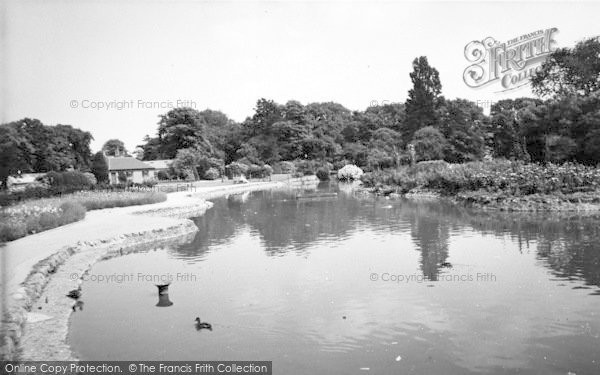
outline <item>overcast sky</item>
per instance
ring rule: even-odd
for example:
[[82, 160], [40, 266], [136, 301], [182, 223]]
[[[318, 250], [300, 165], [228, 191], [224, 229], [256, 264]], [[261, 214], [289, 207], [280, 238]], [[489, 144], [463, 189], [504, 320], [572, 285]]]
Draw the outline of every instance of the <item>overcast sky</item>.
[[[469, 65], [463, 54], [466, 43], [491, 36], [502, 42], [540, 29], [559, 28], [555, 37], [558, 47], [573, 46], [578, 40], [600, 34], [600, 3], [588, 2], [461, 2], [380, 3], [368, 2], [292, 2], [96, 1], [10, 1], [4, 4], [4, 22], [2, 87], [4, 94], [3, 123], [27, 117], [37, 118], [46, 124], [68, 124], [91, 132], [95, 139], [91, 145], [95, 151], [109, 138], [121, 138], [131, 151], [148, 134], [155, 135], [159, 114], [168, 112], [168, 108], [157, 108], [145, 102], [171, 102], [173, 106], [180, 100], [200, 110], [209, 108], [222, 111], [238, 122], [251, 114], [257, 99], [264, 97], [282, 103], [294, 99], [306, 104], [310, 102], [336, 101], [353, 110], [363, 110], [376, 101], [403, 102], [411, 85], [409, 75], [413, 58], [424, 54], [439, 71], [446, 98], [460, 97], [482, 102], [532, 94], [526, 88], [501, 94], [499, 85], [478, 89], [468, 88], [463, 81], [463, 71]], [[81, 108], [99, 102], [125, 102], [133, 105], [122, 110]]]

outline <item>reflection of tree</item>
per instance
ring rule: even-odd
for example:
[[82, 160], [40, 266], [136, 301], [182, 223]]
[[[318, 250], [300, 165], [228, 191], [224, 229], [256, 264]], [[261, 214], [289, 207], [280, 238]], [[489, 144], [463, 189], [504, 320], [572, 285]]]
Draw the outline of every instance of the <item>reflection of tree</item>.
[[537, 244], [537, 257], [550, 267], [557, 276], [584, 279], [587, 284], [600, 286], [600, 214], [585, 214], [568, 212], [542, 213], [518, 213], [471, 211], [459, 206], [455, 206], [453, 215], [458, 221], [467, 223], [474, 229], [484, 233], [489, 233], [500, 236], [509, 235], [521, 245]]
[[180, 257], [197, 258], [199, 252], [206, 252], [210, 246], [229, 240], [241, 227], [248, 227], [259, 234], [268, 253], [274, 255], [290, 251], [300, 252], [320, 241], [327, 240], [339, 240], [348, 236], [357, 228], [396, 233], [407, 230], [408, 224], [416, 247], [421, 253], [421, 266], [424, 276], [432, 280], [437, 280], [440, 267], [447, 260], [450, 233], [466, 226], [481, 233], [499, 236], [509, 236], [519, 245], [519, 252], [537, 247], [537, 256], [560, 277], [582, 277], [588, 284], [600, 286], [600, 216], [583, 216], [575, 214], [534, 214], [475, 211], [443, 201], [397, 201], [392, 204], [372, 199], [358, 199], [346, 194], [339, 194], [336, 199], [314, 200], [296, 200], [294, 191], [266, 191], [252, 193], [247, 201], [237, 196], [214, 200], [215, 205], [204, 216], [194, 219], [199, 231], [193, 242], [180, 247], [176, 251]]
[[437, 280], [440, 267], [446, 261], [448, 254], [449, 228], [445, 223], [438, 219], [426, 216], [415, 215], [412, 224], [411, 234], [416, 245], [421, 254], [421, 267], [424, 276], [431, 280]]
[[215, 200], [212, 208], [206, 211], [204, 215], [193, 219], [198, 229], [193, 241], [184, 245], [180, 246], [176, 249], [176, 256], [183, 258], [196, 258], [201, 254], [209, 250], [209, 246], [225, 242], [232, 237], [239, 227], [235, 221], [244, 223], [239, 205], [233, 205], [227, 200]]

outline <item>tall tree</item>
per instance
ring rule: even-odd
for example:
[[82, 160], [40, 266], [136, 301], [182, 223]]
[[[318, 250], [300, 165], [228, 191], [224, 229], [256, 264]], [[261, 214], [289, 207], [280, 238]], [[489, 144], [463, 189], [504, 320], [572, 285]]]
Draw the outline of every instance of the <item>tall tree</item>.
[[474, 103], [463, 99], [458, 99], [454, 100], [444, 100], [440, 112], [440, 129], [448, 141], [448, 149], [445, 156], [445, 160], [456, 163], [479, 160], [483, 157], [485, 149], [484, 136], [484, 130], [486, 119], [481, 108]]
[[179, 149], [193, 148], [208, 154], [212, 154], [212, 147], [205, 133], [205, 127], [206, 123], [205, 119], [200, 112], [194, 109], [186, 107], [182, 107], [173, 109], [166, 114], [160, 116], [158, 131], [161, 157], [169, 159], [175, 158]]
[[107, 141], [106, 141], [102, 147], [102, 151], [106, 153], [107, 156], [125, 156], [129, 155], [124, 144], [124, 142], [118, 139], [111, 139]]
[[429, 65], [427, 58], [422, 56], [413, 60], [413, 71], [410, 75], [413, 87], [409, 92], [407, 101], [405, 106], [406, 118], [402, 133], [405, 139], [411, 139], [416, 130], [429, 126], [434, 126], [438, 125], [438, 111], [442, 86], [440, 80], [438, 71]]

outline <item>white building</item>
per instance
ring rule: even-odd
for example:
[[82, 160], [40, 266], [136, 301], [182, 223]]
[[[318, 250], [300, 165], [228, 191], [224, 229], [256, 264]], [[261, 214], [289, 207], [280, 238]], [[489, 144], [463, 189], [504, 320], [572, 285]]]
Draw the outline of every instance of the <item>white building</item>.
[[128, 182], [138, 183], [142, 183], [146, 181], [157, 179], [155, 168], [133, 157], [107, 157], [107, 161], [108, 167], [110, 184], [116, 184], [124, 182], [122, 179]]

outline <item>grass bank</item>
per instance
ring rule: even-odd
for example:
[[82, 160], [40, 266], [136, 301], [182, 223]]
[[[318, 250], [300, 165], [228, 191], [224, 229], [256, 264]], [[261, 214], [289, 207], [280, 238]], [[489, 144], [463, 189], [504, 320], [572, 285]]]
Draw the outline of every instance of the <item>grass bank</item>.
[[29, 235], [81, 220], [85, 217], [85, 213], [89, 210], [147, 204], [162, 202], [166, 200], [166, 194], [155, 192], [109, 191], [83, 191], [55, 197], [29, 200], [4, 208], [0, 210], [0, 241], [11, 241]]
[[600, 209], [600, 168], [568, 163], [560, 165], [552, 164], [528, 164], [503, 160], [472, 162], [461, 164], [449, 164], [442, 161], [421, 162], [413, 166], [406, 166], [396, 169], [376, 171], [365, 174], [362, 178], [363, 183], [377, 194], [389, 195], [393, 193], [402, 194], [418, 191], [432, 191], [475, 206], [512, 210], [536, 211], [541, 210], [579, 210]]

